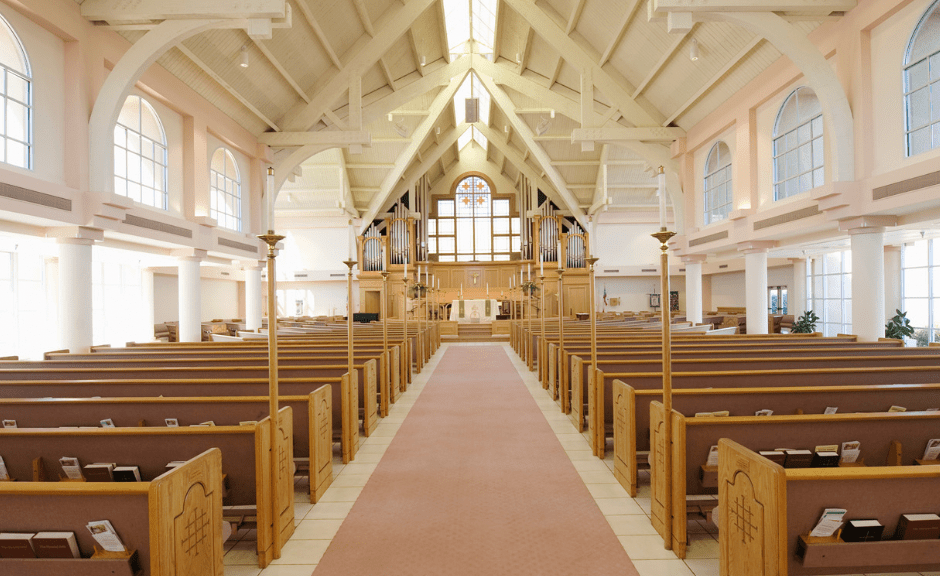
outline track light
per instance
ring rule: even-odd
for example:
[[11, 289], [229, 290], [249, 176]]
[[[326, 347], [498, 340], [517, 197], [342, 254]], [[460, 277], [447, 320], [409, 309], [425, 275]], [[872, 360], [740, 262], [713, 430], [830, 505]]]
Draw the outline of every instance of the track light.
[[422, 67], [426, 66], [427, 63], [426, 58], [423, 54], [420, 58], [420, 64]]
[[504, 125], [504, 133], [508, 134], [509, 132], [509, 127], [508, 125]]
[[249, 68], [249, 59], [248, 48], [246, 44], [241, 47], [240, 67], [245, 68]]
[[699, 59], [700, 55], [699, 45], [697, 39], [693, 38], [691, 41], [690, 49], [690, 53], [689, 57], [691, 61], [695, 62]]
[[393, 121], [393, 115], [392, 113], [388, 113], [387, 118], [388, 121], [391, 122]]
[[555, 109], [551, 109], [550, 112], [550, 118], [554, 120], [556, 112]]
[[536, 127], [535, 131], [538, 136], [542, 136], [547, 132], [551, 125], [551, 121], [545, 117], [541, 117], [539, 122]]
[[517, 64], [521, 64], [521, 56], [519, 52], [518, 51], [515, 55], [515, 60]]
[[440, 135], [441, 133], [441, 129], [439, 126], [435, 128], [435, 133], [436, 135]]
[[409, 130], [407, 126], [403, 122], [399, 120], [399, 121], [395, 123], [395, 131], [403, 138], [408, 136]]

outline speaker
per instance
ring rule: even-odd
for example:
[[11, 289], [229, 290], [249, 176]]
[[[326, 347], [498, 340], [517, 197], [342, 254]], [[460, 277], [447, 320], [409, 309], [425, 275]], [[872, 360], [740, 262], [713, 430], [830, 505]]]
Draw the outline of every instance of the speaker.
[[467, 98], [465, 101], [465, 119], [467, 123], [474, 123], [479, 121], [479, 98]]

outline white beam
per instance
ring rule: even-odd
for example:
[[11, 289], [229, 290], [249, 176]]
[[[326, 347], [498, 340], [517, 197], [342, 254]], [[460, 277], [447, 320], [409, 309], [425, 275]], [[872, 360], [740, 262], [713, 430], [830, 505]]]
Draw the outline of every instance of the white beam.
[[[371, 37], [375, 37], [375, 31], [365, 5], [364, 0], [352, 0], [361, 23], [367, 34]], [[305, 0], [298, 0], [303, 1]]]
[[480, 76], [481, 81], [503, 113], [509, 120], [517, 134], [523, 141], [543, 170], [571, 211], [573, 216], [584, 226], [586, 222], [586, 217], [577, 200], [568, 189], [564, 180], [558, 171], [551, 164], [551, 159], [545, 151], [534, 139], [534, 135], [528, 125], [515, 114], [515, 105], [506, 93], [496, 85], [492, 78], [485, 76]]
[[685, 135], [685, 130], [678, 128], [656, 126], [651, 127], [625, 128], [608, 127], [592, 129], [573, 129], [571, 136], [571, 142], [594, 141], [610, 142], [615, 141], [664, 142], [671, 142]]
[[[466, 76], [465, 74], [460, 76], [452, 78], [448, 86], [437, 95], [428, 110], [429, 114], [414, 131], [411, 141], [398, 157], [395, 168], [389, 172], [383, 180], [380, 191], [371, 201], [368, 209], [363, 217], [364, 223], [370, 223], [383, 205], [419, 149], [432, 130], [436, 121], [451, 102], [454, 95]], [[417, 3], [419, 0], [411, 0], [410, 4]], [[365, 225], [360, 231], [364, 231]]]
[[696, 0], [692, 3], [688, 0], [650, 0], [651, 9], [655, 12], [803, 12], [810, 12], [827, 14], [831, 12], [848, 12], [857, 6], [856, 0], [774, 0], [770, 2], [762, 0]]
[[598, 64], [602, 67], [605, 65], [619, 45], [627, 29], [634, 17], [642, 0], [631, 0], [631, 3], [625, 12], [624, 16], [617, 29], [617, 33], [608, 45], [602, 54]]
[[351, 145], [359, 145], [370, 146], [372, 142], [371, 133], [367, 131], [339, 131], [324, 130], [315, 132], [268, 132], [258, 135], [258, 142], [273, 147], [315, 146], [336, 147], [343, 147]]
[[285, 18], [287, 11], [287, 3], [283, 0], [84, 0], [81, 6], [81, 15], [89, 20], [110, 21], [125, 21], [187, 19], [275, 18]]
[[574, 30], [576, 28], [581, 16], [586, 0], [578, 0], [568, 20], [566, 28], [566, 34], [570, 35]]
[[416, 38], [412, 29], [410, 27], [407, 32], [408, 39], [414, 62], [418, 72], [422, 77], [426, 75], [425, 66], [422, 66], [420, 59], [421, 55], [418, 48]]
[[310, 102], [310, 98], [278, 60], [274, 54], [266, 46], [262, 41], [254, 40], [256, 46], [281, 75], [291, 86], [305, 102]]
[[[594, 86], [592, 78], [592, 70], [589, 68], [582, 71], [580, 85], [581, 97], [581, 127], [587, 129], [595, 127], [594, 116]], [[594, 150], [594, 143], [591, 141], [581, 141], [581, 152], [590, 152]]]
[[606, 175], [607, 163], [609, 160], [609, 154], [610, 146], [602, 143], [600, 160], [596, 176], [595, 185], [590, 208], [587, 213], [592, 214], [601, 207], [606, 205], [607, 197], [607, 180]]
[[340, 97], [348, 85], [348, 81], [352, 70], [367, 70], [400, 38], [404, 31], [409, 30], [414, 22], [435, 0], [411, 0], [377, 27], [377, 32], [347, 63], [313, 98], [311, 102], [293, 110], [287, 114], [283, 122], [285, 130], [298, 131], [306, 131], [317, 122], [328, 107], [332, 106]]
[[299, 0], [297, 4], [301, 11], [306, 21], [314, 33], [326, 53], [336, 68], [342, 69], [342, 63], [323, 32], [310, 9], [305, 0]]
[[427, 173], [435, 163], [440, 163], [442, 172], [446, 172], [446, 168], [443, 162], [443, 156], [449, 149], [455, 145], [460, 135], [471, 127], [468, 123], [464, 123], [442, 134], [438, 145], [432, 148], [424, 156], [420, 163], [413, 166], [404, 173], [403, 177], [393, 189], [378, 213], [382, 213], [388, 209], [388, 204], [394, 202], [404, 194], [408, 187], [408, 183], [414, 181]]
[[674, 39], [672, 43], [666, 51], [654, 65], [640, 84], [636, 88], [633, 94], [635, 100], [641, 94], [663, 69], [668, 61], [671, 60], [680, 46], [685, 40], [686, 34], [683, 34]]
[[521, 56], [517, 63], [518, 67], [518, 73], [521, 74], [526, 69], [530, 55], [535, 32], [534, 29], [530, 26], [524, 40]]
[[379, 59], [380, 68], [385, 78], [388, 85], [393, 91], [397, 90], [397, 84], [383, 56], [382, 58]]

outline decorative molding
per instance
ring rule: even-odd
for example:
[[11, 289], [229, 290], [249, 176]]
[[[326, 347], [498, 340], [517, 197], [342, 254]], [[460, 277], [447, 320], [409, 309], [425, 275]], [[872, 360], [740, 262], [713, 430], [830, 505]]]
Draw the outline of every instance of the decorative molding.
[[726, 230], [717, 233], [690, 240], [688, 245], [691, 247], [700, 245], [728, 238], [729, 232]]
[[140, 217], [133, 215], [127, 215], [123, 222], [125, 224], [173, 235], [188, 238], [192, 238], [193, 234], [192, 230], [158, 221]]
[[872, 200], [880, 200], [900, 194], [925, 188], [932, 186], [940, 185], [940, 170], [891, 184], [872, 189]]
[[16, 200], [27, 202], [52, 208], [64, 211], [72, 212], [72, 200], [56, 196], [5, 183], [0, 182], [0, 197], [4, 197]]
[[814, 205], [809, 207], [762, 220], [756, 221], [752, 227], [755, 231], [764, 229], [770, 227], [787, 223], [821, 214], [818, 206]]

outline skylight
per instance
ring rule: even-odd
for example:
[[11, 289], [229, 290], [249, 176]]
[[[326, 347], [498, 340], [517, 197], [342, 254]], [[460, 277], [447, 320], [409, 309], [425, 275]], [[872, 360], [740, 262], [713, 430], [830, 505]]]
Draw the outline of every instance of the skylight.
[[476, 46], [475, 52], [492, 58], [495, 41], [496, 12], [497, 0], [443, 0], [448, 49], [452, 56], [458, 57], [470, 51], [468, 42], [472, 39]]

